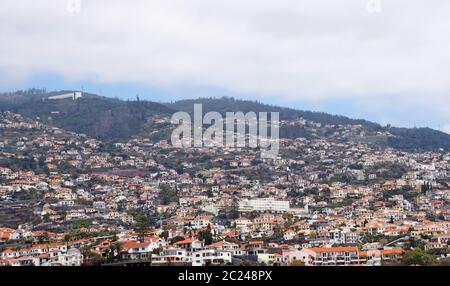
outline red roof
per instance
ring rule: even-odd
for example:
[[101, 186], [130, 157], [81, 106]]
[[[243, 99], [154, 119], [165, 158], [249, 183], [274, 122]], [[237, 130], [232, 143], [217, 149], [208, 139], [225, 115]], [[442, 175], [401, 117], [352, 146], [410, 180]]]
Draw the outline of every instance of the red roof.
[[198, 241], [195, 239], [184, 239], [186, 240], [179, 241], [175, 243], [176, 245], [189, 244], [195, 241]]
[[249, 244], [252, 245], [261, 245], [265, 242], [261, 241], [250, 241]]
[[147, 242], [140, 243], [142, 242], [134, 241], [128, 241], [124, 243], [122, 245], [124, 249], [139, 248], [144, 248], [149, 246], [151, 244]]

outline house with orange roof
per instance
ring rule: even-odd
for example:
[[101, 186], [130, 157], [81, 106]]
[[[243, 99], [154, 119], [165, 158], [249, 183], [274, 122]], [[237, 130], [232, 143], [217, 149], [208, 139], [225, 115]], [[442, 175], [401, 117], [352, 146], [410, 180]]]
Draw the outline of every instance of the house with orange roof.
[[34, 265], [32, 257], [19, 257], [17, 258], [9, 258], [2, 260], [0, 260], [0, 265], [9, 266], [27, 266]]
[[343, 266], [358, 265], [360, 262], [358, 247], [354, 246], [347, 247], [326, 247], [304, 248], [300, 251], [300, 260], [304, 262], [306, 266]]
[[180, 266], [191, 265], [191, 262], [192, 263], [187, 250], [173, 247], [168, 247], [162, 250], [162, 252], [158, 254], [152, 255], [152, 265], [182, 265]]
[[224, 250], [235, 250], [240, 248], [239, 244], [230, 242], [223, 240], [206, 246], [207, 249]]
[[291, 229], [289, 229], [285, 231], [283, 235], [284, 240], [290, 240], [294, 239], [295, 235], [296, 237], [296, 232]]
[[225, 231], [227, 232], [222, 233], [222, 237], [225, 238], [236, 238], [240, 236], [238, 232], [235, 230], [228, 230], [230, 231]]
[[296, 261], [301, 261], [300, 257], [301, 255], [300, 250], [297, 249], [293, 247], [291, 247], [287, 249], [282, 249], [282, 255], [285, 259], [287, 264], [289, 265], [291, 262]]
[[91, 238], [86, 238], [84, 239], [79, 239], [71, 242], [71, 247], [78, 248], [88, 245], [93, 242], [93, 239]]
[[21, 254], [19, 250], [14, 250], [10, 248], [9, 248], [7, 249], [6, 249], [0, 253], [0, 258], [2, 258], [2, 260], [7, 259], [19, 257], [21, 256]]
[[156, 248], [153, 248], [153, 244], [150, 242], [141, 242], [129, 240], [130, 241], [120, 242], [122, 247], [120, 251], [120, 257], [125, 260], [143, 260], [147, 259], [151, 256], [151, 252]]
[[187, 239], [180, 241], [177, 242], [173, 245], [176, 247], [182, 248], [187, 250], [190, 251], [200, 250], [204, 248], [204, 242], [194, 238], [190, 238], [192, 239]]
[[249, 241], [246, 245], [246, 250], [249, 256], [250, 255], [256, 255], [259, 253], [264, 253], [265, 251], [264, 246], [264, 242], [260, 240], [256, 240], [254, 241]]
[[405, 250], [400, 248], [393, 248], [391, 249], [377, 249], [364, 251], [360, 251], [359, 254], [361, 262], [361, 264], [365, 265], [374, 266], [381, 266], [383, 262], [393, 261], [401, 259], [402, 254], [406, 251]]
[[8, 228], [0, 228], [0, 242], [2, 242], [10, 240], [14, 237], [13, 236], [14, 229]]

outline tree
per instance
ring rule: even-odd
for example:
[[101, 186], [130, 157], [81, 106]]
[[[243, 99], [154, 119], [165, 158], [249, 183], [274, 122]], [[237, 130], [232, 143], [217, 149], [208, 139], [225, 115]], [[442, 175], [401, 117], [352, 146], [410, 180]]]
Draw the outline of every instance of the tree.
[[123, 244], [117, 242], [113, 244], [109, 246], [109, 247], [106, 251], [107, 261], [109, 262], [113, 261], [116, 256], [120, 253], [123, 248]]
[[44, 222], [48, 222], [50, 218], [50, 215], [47, 213], [46, 212], [43, 216], [43, 220]]
[[142, 212], [139, 212], [133, 216], [136, 222], [135, 229], [138, 234], [138, 240], [143, 243], [146, 234], [154, 223], [154, 217]]
[[390, 242], [387, 240], [389, 239], [383, 238], [379, 240], [380, 244], [384, 246], [385, 245]]
[[81, 220], [73, 222], [73, 228], [76, 229], [84, 228], [88, 228], [92, 227], [92, 221], [90, 220]]
[[176, 236], [172, 238], [170, 242], [172, 244], [174, 244], [180, 241], [183, 241], [185, 238], [181, 236]]
[[298, 260], [294, 260], [288, 265], [291, 266], [305, 266], [305, 263], [302, 261]]
[[180, 175], [184, 173], [184, 169], [183, 165], [179, 165], [176, 169], [177, 174], [179, 174]]
[[161, 247], [157, 247], [159, 248], [155, 248], [152, 252], [152, 254], [158, 255], [159, 254], [163, 251], [163, 248]]
[[433, 255], [427, 253], [421, 249], [415, 249], [409, 250], [404, 253], [402, 259], [402, 264], [410, 266], [410, 265], [414, 265], [429, 266], [436, 265], [437, 261], [436, 257]]
[[42, 235], [38, 236], [38, 240], [40, 244], [41, 243], [48, 242], [49, 240], [49, 234], [46, 232], [45, 231]]
[[439, 264], [437, 265], [442, 266], [450, 266], [450, 257], [445, 257], [447, 258], [444, 258], [440, 260], [439, 259]]
[[390, 218], [390, 219], [389, 223], [392, 224], [394, 223], [394, 219], [392, 215]]
[[160, 191], [159, 198], [164, 206], [172, 202], [178, 202], [178, 198], [176, 190], [175, 190], [171, 188], [167, 185], [161, 185], [160, 187]]
[[101, 264], [101, 255], [90, 250], [90, 248], [86, 246], [87, 247], [84, 247], [80, 248], [81, 252], [83, 255], [85, 263], [85, 265], [97, 265]]
[[169, 232], [166, 230], [164, 230], [160, 235], [160, 237], [165, 239], [167, 242], [167, 240], [169, 236]]
[[198, 233], [198, 239], [204, 241], [206, 245], [212, 244], [213, 240], [212, 234], [210, 230], [203, 230]]

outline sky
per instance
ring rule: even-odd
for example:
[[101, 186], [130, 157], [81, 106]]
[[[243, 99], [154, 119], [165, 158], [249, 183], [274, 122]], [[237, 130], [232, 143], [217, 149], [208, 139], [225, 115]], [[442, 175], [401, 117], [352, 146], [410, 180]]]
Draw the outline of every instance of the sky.
[[44, 86], [48, 90], [75, 89], [121, 98], [139, 98], [162, 102], [185, 98], [229, 96], [302, 109], [321, 111], [405, 127], [430, 127], [450, 133], [450, 36], [450, 1], [446, 0], [191, 0], [1, 0], [0, 5], [0, 92]]

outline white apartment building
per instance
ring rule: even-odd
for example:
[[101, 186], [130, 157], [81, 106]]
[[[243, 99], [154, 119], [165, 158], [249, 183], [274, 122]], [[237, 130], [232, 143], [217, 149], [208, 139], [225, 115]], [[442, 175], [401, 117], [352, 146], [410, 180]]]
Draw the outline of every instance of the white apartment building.
[[268, 211], [278, 213], [286, 212], [290, 210], [289, 201], [276, 200], [272, 198], [263, 198], [259, 199], [243, 200], [239, 202], [239, 212], [249, 212], [256, 211], [261, 212]]
[[49, 96], [48, 99], [51, 100], [69, 99], [76, 100], [79, 98], [82, 98], [82, 92], [70, 92], [72, 93], [67, 93], [53, 96]]
[[325, 247], [309, 248], [305, 248], [300, 251], [300, 260], [305, 262], [306, 266], [340, 266], [356, 265], [360, 263], [359, 258], [359, 253], [357, 247], [353, 246], [348, 247]]
[[192, 266], [197, 266], [216, 265], [231, 264], [232, 260], [232, 252], [230, 251], [225, 251], [209, 249], [204, 249], [204, 250], [193, 252], [191, 257], [192, 261]]

